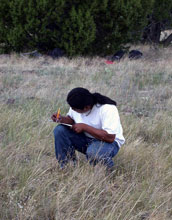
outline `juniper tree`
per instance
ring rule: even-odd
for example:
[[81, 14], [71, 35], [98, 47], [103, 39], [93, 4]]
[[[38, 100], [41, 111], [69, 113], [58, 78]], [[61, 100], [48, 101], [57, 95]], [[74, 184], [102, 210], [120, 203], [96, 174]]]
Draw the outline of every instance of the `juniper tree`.
[[32, 49], [38, 49], [44, 51], [58, 47], [59, 48], [64, 50], [67, 55], [98, 54], [98, 55], [111, 53], [127, 43], [136, 41], [140, 38], [143, 28], [146, 24], [147, 15], [151, 13], [151, 8], [153, 0], [81, 0], [8, 0], [10, 1], [1, 0], [0, 9], [0, 48], [2, 46], [8, 50], [20, 51]]

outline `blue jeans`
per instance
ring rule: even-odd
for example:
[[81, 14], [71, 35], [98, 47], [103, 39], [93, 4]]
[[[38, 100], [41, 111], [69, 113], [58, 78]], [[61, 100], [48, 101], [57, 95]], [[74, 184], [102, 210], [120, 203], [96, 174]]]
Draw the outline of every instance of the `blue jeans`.
[[100, 162], [107, 166], [109, 168], [113, 167], [114, 165], [112, 158], [118, 153], [119, 149], [117, 142], [109, 143], [100, 141], [96, 139], [87, 137], [84, 133], [76, 133], [68, 127], [64, 125], [57, 125], [54, 130], [55, 150], [56, 157], [61, 167], [63, 168], [68, 161], [71, 160], [75, 161], [76, 159], [75, 154], [75, 150], [76, 150], [86, 155], [86, 156], [90, 163], [94, 165]]

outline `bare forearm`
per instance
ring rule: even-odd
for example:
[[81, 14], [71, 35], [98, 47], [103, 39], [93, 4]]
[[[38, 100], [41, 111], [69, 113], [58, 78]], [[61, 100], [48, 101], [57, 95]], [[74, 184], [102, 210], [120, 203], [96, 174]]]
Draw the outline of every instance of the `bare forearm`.
[[88, 133], [94, 137], [102, 141], [108, 142], [111, 143], [115, 140], [115, 135], [113, 134], [108, 134], [105, 130], [97, 129], [85, 124], [84, 127], [84, 131]]
[[74, 120], [68, 116], [61, 116], [59, 120], [59, 122], [73, 125], [74, 124]]

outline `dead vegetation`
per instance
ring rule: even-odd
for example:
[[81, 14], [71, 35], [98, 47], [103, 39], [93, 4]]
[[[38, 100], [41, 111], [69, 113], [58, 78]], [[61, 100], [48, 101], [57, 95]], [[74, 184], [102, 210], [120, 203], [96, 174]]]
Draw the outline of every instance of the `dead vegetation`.
[[[126, 57], [122, 60], [111, 65], [105, 64], [104, 59], [97, 57], [93, 59], [80, 57], [73, 59], [62, 58], [58, 60], [54, 60], [44, 57], [33, 59], [26, 57], [20, 57], [14, 54], [9, 56], [1, 56], [0, 61], [0, 182], [0, 219], [27, 220], [64, 220], [142, 220], [170, 220], [172, 216], [172, 117], [172, 92], [171, 88], [172, 80], [172, 60], [171, 49], [159, 49], [155, 50], [145, 46], [136, 48], [141, 50], [144, 55], [142, 59], [131, 61]], [[60, 105], [62, 113], [66, 113], [68, 109], [66, 102], [66, 96], [69, 90], [77, 86], [83, 86], [92, 91], [97, 91], [107, 95], [117, 101], [126, 138], [126, 142], [115, 159], [115, 170], [111, 175], [107, 175], [103, 167], [98, 165], [94, 168], [88, 164], [84, 156], [78, 153], [79, 162], [75, 169], [71, 164], [63, 171], [59, 170], [54, 154], [53, 136], [52, 132], [55, 125], [47, 121]]]

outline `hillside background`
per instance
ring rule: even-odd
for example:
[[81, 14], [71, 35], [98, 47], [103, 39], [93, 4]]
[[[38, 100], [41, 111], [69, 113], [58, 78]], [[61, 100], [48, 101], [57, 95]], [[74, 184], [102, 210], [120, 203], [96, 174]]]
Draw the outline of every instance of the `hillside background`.
[[[133, 46], [134, 49], [140, 49], [143, 53], [143, 57], [138, 60], [129, 60], [127, 55], [119, 62], [115, 62], [111, 65], [105, 64], [105, 59], [98, 57], [91, 58], [85, 57], [80, 57], [69, 59], [65, 57], [55, 60], [45, 56], [36, 59], [13, 54], [0, 56], [0, 219], [19, 220], [128, 220], [172, 220], [172, 94], [172, 57], [171, 48], [165, 49], [146, 46]], [[99, 92], [108, 96], [117, 101], [126, 142], [115, 159], [115, 170], [108, 176], [103, 166], [98, 165], [94, 168], [89, 165], [83, 155], [78, 153], [78, 165], [74, 168], [70, 163], [66, 170], [59, 170], [54, 154], [53, 129], [57, 125], [48, 121], [53, 113], [60, 107], [62, 114], [66, 114], [69, 107], [66, 102], [66, 96], [69, 90], [78, 86], [83, 86], [94, 92]]]

